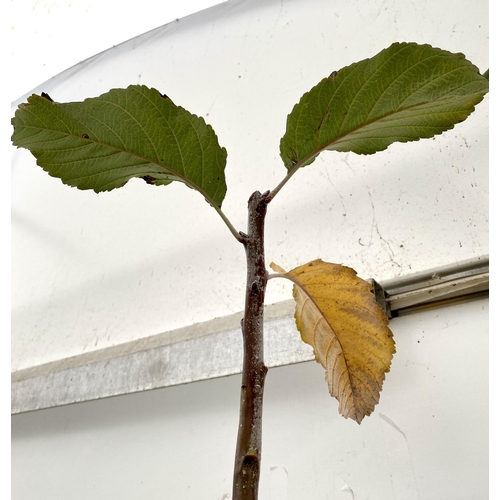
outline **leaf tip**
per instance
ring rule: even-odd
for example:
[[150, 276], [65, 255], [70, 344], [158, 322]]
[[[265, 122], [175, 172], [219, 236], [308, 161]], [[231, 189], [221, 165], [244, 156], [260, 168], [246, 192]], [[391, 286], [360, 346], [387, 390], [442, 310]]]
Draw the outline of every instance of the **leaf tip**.
[[278, 273], [282, 274], [286, 274], [286, 271], [280, 266], [273, 262], [272, 262], [269, 264], [272, 270]]

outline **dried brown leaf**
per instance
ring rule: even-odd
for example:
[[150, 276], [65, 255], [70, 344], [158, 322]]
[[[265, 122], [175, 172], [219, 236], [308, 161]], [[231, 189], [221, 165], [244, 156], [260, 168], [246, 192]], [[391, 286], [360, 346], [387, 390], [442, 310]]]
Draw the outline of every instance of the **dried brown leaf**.
[[389, 370], [395, 347], [392, 333], [388, 327], [388, 319], [379, 304], [375, 301], [370, 284], [358, 277], [353, 269], [337, 264], [327, 263], [318, 259], [285, 273], [278, 265], [270, 264], [273, 269], [294, 282], [293, 294], [296, 302], [295, 320], [303, 341], [311, 345], [314, 349], [316, 359], [325, 369], [330, 394], [339, 401], [339, 413], [360, 423], [365, 416], [370, 415], [378, 402], [385, 375]]

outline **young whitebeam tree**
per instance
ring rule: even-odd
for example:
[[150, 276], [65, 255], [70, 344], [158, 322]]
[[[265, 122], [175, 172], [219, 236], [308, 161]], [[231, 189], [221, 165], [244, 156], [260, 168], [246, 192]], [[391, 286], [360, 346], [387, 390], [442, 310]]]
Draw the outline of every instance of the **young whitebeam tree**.
[[267, 273], [264, 255], [264, 224], [268, 205], [287, 182], [299, 169], [312, 163], [321, 152], [327, 150], [368, 155], [384, 150], [393, 142], [407, 142], [435, 136], [467, 118], [488, 91], [488, 73], [483, 74], [462, 55], [415, 43], [395, 43], [375, 56], [335, 71], [302, 96], [288, 117], [285, 132], [280, 144], [281, 157], [288, 173], [273, 191], [252, 193], [248, 202], [248, 228], [246, 233], [236, 230], [221, 208], [226, 193], [225, 170], [227, 155], [210, 125], [176, 104], [166, 95], [154, 89], [136, 85], [123, 89], [114, 89], [98, 97], [72, 103], [56, 103], [46, 94], [30, 96], [26, 104], [21, 104], [12, 120], [14, 145], [29, 149], [43, 169], [69, 186], [103, 192], [124, 186], [130, 178], [137, 177], [152, 185], [167, 185], [177, 180], [198, 191], [217, 212], [233, 235], [244, 247], [247, 258], [247, 278], [245, 308], [242, 324], [244, 351], [239, 428], [234, 471], [233, 500], [257, 499], [261, 454], [261, 429], [264, 382], [267, 370], [264, 364], [263, 339], [263, 316], [266, 285], [270, 278], [284, 278], [292, 281], [296, 308], [295, 317], [302, 339], [313, 347], [316, 359], [325, 369], [330, 394], [338, 399], [340, 414], [359, 423], [375, 408], [396, 347], [386, 316], [374, 298], [370, 285], [356, 276], [356, 272], [348, 267], [316, 260], [287, 272], [272, 262], [270, 266], [276, 273]]

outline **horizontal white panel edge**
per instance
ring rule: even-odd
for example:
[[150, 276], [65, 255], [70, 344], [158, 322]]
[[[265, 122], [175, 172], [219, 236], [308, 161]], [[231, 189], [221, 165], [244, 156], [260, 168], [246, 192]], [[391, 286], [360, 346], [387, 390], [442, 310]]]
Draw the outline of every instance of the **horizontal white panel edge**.
[[[241, 373], [242, 345], [240, 325], [243, 312], [138, 340], [18, 371], [12, 373], [11, 398], [11, 412], [14, 414], [182, 384]], [[461, 263], [389, 283], [382, 284], [386, 301], [391, 307], [393, 316], [417, 306], [447, 304], [451, 300], [473, 298], [489, 289], [488, 257], [484, 257], [474, 262]], [[290, 300], [267, 306], [265, 310], [265, 362], [269, 368], [314, 360], [312, 348], [301, 341], [293, 319], [294, 301]]]

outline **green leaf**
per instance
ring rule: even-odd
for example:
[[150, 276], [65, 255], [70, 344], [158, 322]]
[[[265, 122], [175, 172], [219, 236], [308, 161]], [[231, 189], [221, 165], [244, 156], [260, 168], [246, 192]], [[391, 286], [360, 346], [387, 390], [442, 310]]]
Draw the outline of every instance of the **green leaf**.
[[333, 73], [304, 95], [288, 117], [286, 131], [280, 143], [281, 156], [286, 167], [289, 171], [313, 162], [317, 155], [324, 150], [370, 154], [386, 149], [392, 142], [406, 142], [431, 137], [451, 128], [467, 118], [488, 91], [488, 81], [473, 64], [466, 60], [464, 54], [455, 54], [427, 45], [419, 45], [415, 43], [395, 43], [374, 57], [353, 64]]
[[134, 85], [124, 89], [114, 89], [96, 98], [89, 98], [82, 102], [57, 104], [46, 94], [30, 96], [27, 104], [21, 104], [12, 120], [14, 131], [12, 138], [14, 145], [29, 149], [36, 158], [39, 165], [51, 175], [59, 178], [66, 184], [83, 189], [92, 189], [96, 192], [108, 191], [123, 186], [131, 178], [140, 177], [150, 184], [165, 185], [175, 181], [180, 181], [201, 193], [211, 204], [220, 208], [226, 192], [224, 171], [227, 154], [225, 149], [220, 146], [213, 130], [203, 119], [190, 113], [156, 90], [147, 87]]

